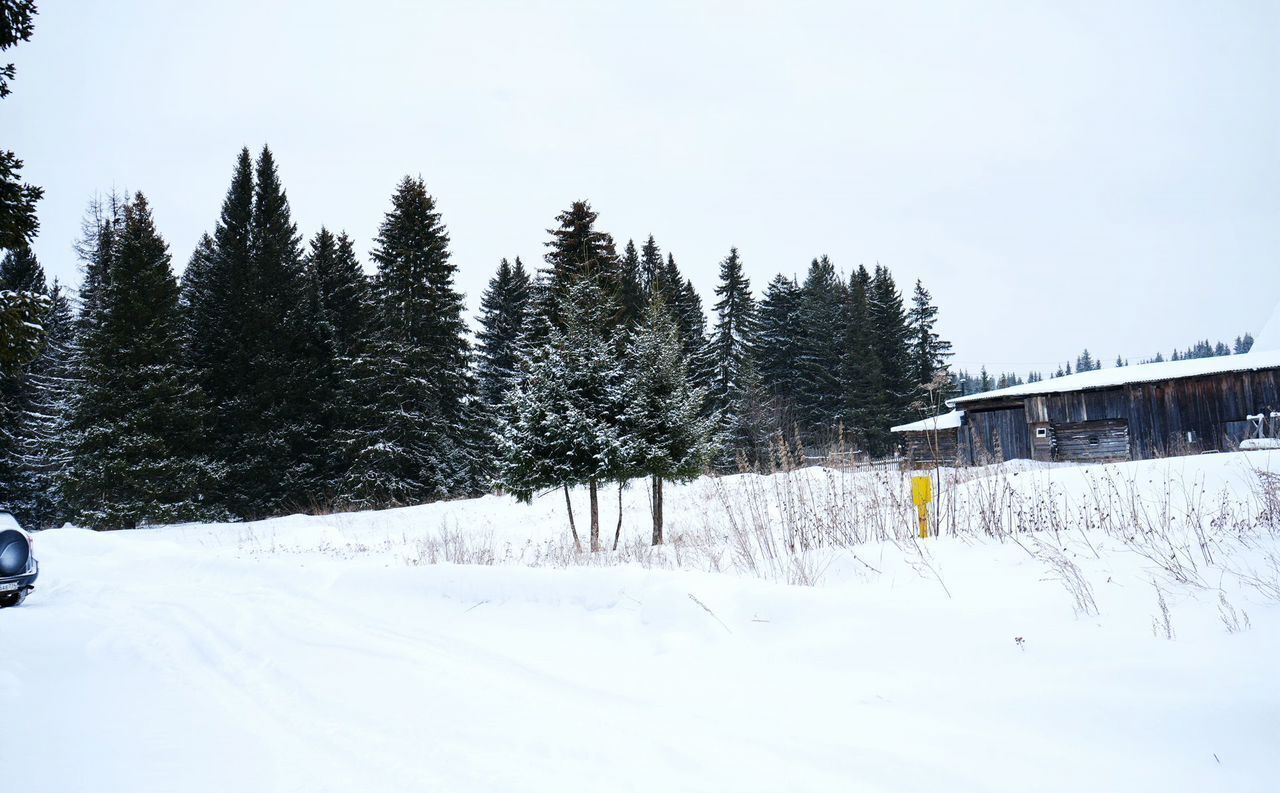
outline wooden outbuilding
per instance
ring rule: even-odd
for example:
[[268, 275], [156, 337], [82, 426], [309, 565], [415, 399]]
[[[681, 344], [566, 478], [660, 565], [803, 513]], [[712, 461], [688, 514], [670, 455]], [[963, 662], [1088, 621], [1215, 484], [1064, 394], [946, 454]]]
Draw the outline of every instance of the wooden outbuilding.
[[954, 410], [949, 413], [902, 425], [892, 427], [890, 431], [899, 437], [899, 453], [912, 467], [926, 467], [934, 465], [954, 465], [962, 461], [959, 452], [959, 437], [964, 411]]
[[948, 405], [964, 412], [957, 434], [958, 456], [966, 464], [978, 464], [1014, 459], [1089, 462], [1108, 462], [1232, 450], [1256, 433], [1252, 416], [1280, 411], [1280, 350], [1259, 351], [1244, 354], [1129, 366], [1086, 372], [948, 400]]

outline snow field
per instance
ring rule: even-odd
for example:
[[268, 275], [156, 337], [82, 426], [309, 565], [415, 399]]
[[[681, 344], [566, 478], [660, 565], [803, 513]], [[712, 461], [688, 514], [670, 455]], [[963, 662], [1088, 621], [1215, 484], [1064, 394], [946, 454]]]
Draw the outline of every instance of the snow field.
[[[0, 713], [23, 715], [19, 739], [0, 742], [5, 791], [371, 791], [624, 790], [736, 791], [1271, 790], [1280, 774], [1279, 589], [1280, 543], [1268, 522], [1267, 474], [1280, 470], [1280, 453], [1260, 452], [1087, 468], [1020, 465], [947, 473], [942, 537], [914, 542], [900, 474], [807, 470], [768, 477], [728, 477], [669, 488], [669, 529], [680, 541], [657, 552], [644, 549], [646, 496], [640, 485], [624, 492], [624, 543], [618, 554], [573, 556], [559, 492], [525, 506], [495, 497], [380, 512], [100, 534], [69, 528], [38, 534], [41, 585], [21, 609], [0, 611]], [[602, 498], [602, 522], [611, 543], [617, 492]]]

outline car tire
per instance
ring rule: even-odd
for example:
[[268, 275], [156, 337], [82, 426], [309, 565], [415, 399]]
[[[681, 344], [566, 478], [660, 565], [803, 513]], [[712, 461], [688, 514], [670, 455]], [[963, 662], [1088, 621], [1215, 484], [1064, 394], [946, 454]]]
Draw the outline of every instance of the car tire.
[[0, 596], [0, 608], [13, 607], [21, 605], [26, 598], [28, 591], [24, 589], [14, 593]]

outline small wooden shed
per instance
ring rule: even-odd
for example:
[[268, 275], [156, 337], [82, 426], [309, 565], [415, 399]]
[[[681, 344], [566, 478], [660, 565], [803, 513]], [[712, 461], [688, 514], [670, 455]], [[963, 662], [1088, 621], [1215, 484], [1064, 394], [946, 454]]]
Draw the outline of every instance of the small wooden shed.
[[959, 453], [959, 435], [964, 415], [963, 411], [955, 410], [948, 413], [893, 427], [891, 431], [899, 436], [900, 452], [911, 466], [956, 465], [961, 459]]

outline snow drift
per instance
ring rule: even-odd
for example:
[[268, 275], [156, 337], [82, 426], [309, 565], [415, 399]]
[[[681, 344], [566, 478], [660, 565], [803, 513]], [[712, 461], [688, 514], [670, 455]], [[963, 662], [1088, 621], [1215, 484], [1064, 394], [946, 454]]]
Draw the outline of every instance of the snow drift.
[[39, 536], [45, 585], [20, 609], [0, 613], [0, 713], [23, 715], [21, 740], [0, 743], [6, 790], [41, 791], [642, 791], [1081, 791], [1270, 791], [1280, 771], [1280, 688], [1273, 670], [1280, 659], [1280, 506], [1268, 479], [1280, 470], [1280, 453], [1259, 452], [1097, 467], [1015, 465], [946, 474], [940, 537], [916, 542], [899, 526], [900, 474], [807, 470], [767, 477], [708, 478], [671, 490], [671, 547], [644, 552], [646, 497], [640, 486], [624, 492], [624, 539], [617, 553], [577, 556], [565, 551], [563, 501], [544, 499], [526, 507], [496, 496], [392, 511], [99, 534], [66, 527]]

